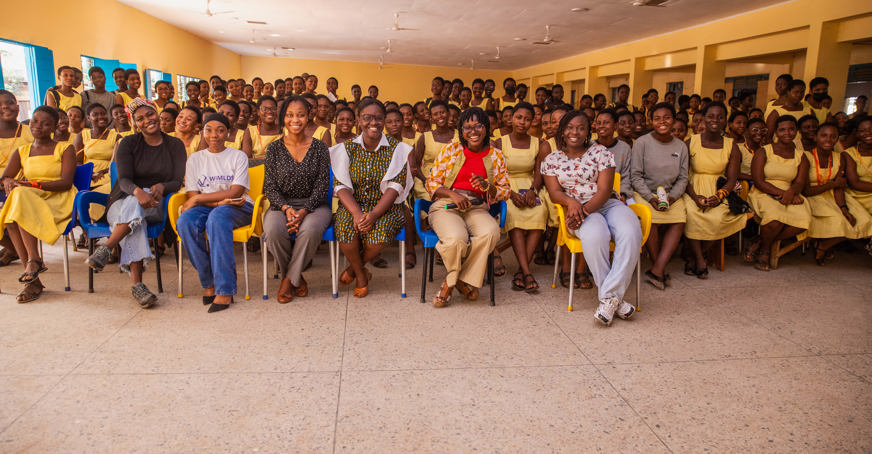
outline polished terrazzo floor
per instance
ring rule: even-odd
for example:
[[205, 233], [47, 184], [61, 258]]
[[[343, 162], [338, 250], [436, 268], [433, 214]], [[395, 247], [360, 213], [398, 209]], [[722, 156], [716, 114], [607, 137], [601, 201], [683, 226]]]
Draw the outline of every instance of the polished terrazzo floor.
[[[594, 322], [595, 292], [577, 291], [574, 312], [566, 311], [566, 289], [550, 289], [550, 267], [533, 268], [543, 289], [536, 296], [510, 290], [510, 277], [497, 279], [497, 305], [459, 299], [445, 310], [419, 303], [421, 264], [408, 274], [408, 298], [401, 298], [395, 247], [385, 254], [393, 268], [376, 271], [369, 298], [355, 300], [347, 289], [331, 299], [326, 246], [307, 273], [311, 295], [280, 306], [274, 296], [279, 281], [269, 279], [270, 300], [261, 300], [260, 254], [250, 254], [252, 299], [244, 302], [239, 249], [240, 293], [232, 309], [209, 315], [201, 303], [195, 272], [186, 261], [185, 298], [176, 298], [176, 268], [169, 250], [163, 263], [165, 290], [157, 307], [143, 311], [130, 299], [128, 278], [112, 269], [96, 276], [96, 293], [88, 294], [83, 252], [71, 252], [73, 292], [64, 292], [60, 246], [46, 246], [48, 292], [36, 303], [16, 304], [18, 265], [2, 270], [0, 304], [0, 452], [550, 452], [871, 452], [872, 444], [872, 257], [860, 252], [839, 252], [836, 262], [821, 268], [797, 251], [784, 258], [778, 270], [763, 274], [728, 256], [725, 272], [713, 271], [707, 282], [683, 275], [676, 260], [672, 265], [673, 285], [664, 292], [643, 284], [643, 310], [630, 321], [617, 320], [609, 329]], [[432, 298], [445, 269], [438, 268], [427, 295]], [[154, 270], [147, 271], [146, 284], [156, 291]]]

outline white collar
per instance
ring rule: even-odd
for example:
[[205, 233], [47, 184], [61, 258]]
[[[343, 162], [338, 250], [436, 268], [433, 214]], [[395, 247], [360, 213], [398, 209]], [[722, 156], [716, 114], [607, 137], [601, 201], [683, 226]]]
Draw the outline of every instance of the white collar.
[[[377, 147], [378, 148], [385, 146], [389, 147], [390, 145], [389, 141], [388, 141], [386, 136], [383, 132], [381, 135], [380, 141]], [[361, 134], [352, 139], [353, 142], [358, 144], [364, 147], [363, 138], [362, 139], [362, 134]]]

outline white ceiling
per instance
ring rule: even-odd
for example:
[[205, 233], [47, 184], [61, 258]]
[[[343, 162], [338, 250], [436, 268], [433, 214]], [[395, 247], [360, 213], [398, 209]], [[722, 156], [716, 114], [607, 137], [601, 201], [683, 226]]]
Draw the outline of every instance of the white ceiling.
[[[278, 56], [330, 60], [376, 62], [426, 65], [470, 67], [473, 58], [476, 68], [512, 70], [700, 24], [784, 2], [779, 0], [668, 0], [665, 7], [633, 6], [633, 0], [354, 0], [212, 0], [211, 12], [234, 11], [226, 14], [206, 15], [206, 0], [118, 0], [121, 2], [243, 55], [272, 56], [275, 47], [294, 47], [292, 52], [278, 51]], [[400, 11], [399, 26], [420, 29], [416, 31], [390, 31], [396, 11]], [[532, 45], [545, 37], [545, 24], [551, 25], [551, 37], [557, 41], [549, 45]], [[499, 63], [488, 62], [496, 53], [496, 45], [501, 47]], [[267, 25], [252, 25], [246, 21], [262, 21]], [[385, 50], [389, 38], [391, 42], [390, 54]]]

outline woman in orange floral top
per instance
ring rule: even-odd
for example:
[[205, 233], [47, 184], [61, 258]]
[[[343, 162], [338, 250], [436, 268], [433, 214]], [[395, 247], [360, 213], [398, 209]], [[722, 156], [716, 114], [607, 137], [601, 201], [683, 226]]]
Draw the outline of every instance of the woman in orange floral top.
[[510, 189], [505, 160], [501, 151], [490, 146], [490, 126], [488, 117], [482, 109], [474, 107], [463, 112], [458, 122], [459, 142], [454, 142], [444, 147], [438, 155], [426, 181], [426, 188], [433, 201], [429, 213], [429, 223], [439, 238], [436, 248], [442, 258], [447, 271], [447, 276], [434, 300], [434, 307], [444, 307], [450, 303], [454, 286], [469, 300], [474, 300], [478, 297], [486, 269], [488, 255], [493, 251], [500, 237], [499, 223], [488, 213], [489, 204], [508, 199]]

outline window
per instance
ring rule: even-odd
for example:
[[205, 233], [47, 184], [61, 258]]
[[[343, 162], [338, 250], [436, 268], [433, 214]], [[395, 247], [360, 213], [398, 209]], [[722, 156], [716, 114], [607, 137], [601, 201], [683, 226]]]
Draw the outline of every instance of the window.
[[738, 96], [744, 92], [748, 92], [757, 93], [758, 89], [758, 82], [769, 79], [769, 74], [760, 74], [758, 75], [754, 75], [731, 78], [726, 78], [725, 83], [733, 82], [733, 87], [731, 96]]
[[83, 75], [83, 83], [86, 90], [94, 88], [93, 84], [88, 73], [91, 68], [96, 66], [102, 69], [106, 77], [105, 89], [108, 91], [115, 91], [118, 87], [112, 76], [113, 71], [117, 68], [128, 69], [136, 69], [136, 65], [132, 63], [122, 63], [117, 60], [99, 58], [81, 55], [81, 60]]
[[32, 105], [32, 98], [31, 94], [32, 84], [29, 78], [27, 59], [28, 49], [24, 46], [13, 44], [8, 42], [0, 41], [0, 69], [2, 69], [2, 87], [8, 90], [14, 94], [19, 104], [19, 114], [18, 121], [22, 121], [30, 118], [30, 113], [36, 106]]
[[177, 85], [176, 83], [177, 99], [179, 101], [187, 101], [188, 99], [185, 86], [188, 82], [193, 81], [198, 82], [200, 79], [194, 77], [186, 76], [180, 74], [176, 76]]
[[671, 91], [671, 92], [675, 93], [676, 99], [683, 94], [683, 87], [684, 81], [679, 81], [677, 82], [667, 82], [667, 92]]
[[83, 84], [84, 90], [91, 90], [95, 88], [91, 80], [89, 72], [91, 68], [95, 66], [95, 62], [93, 58], [82, 55], [81, 58], [81, 67], [83, 74]]

